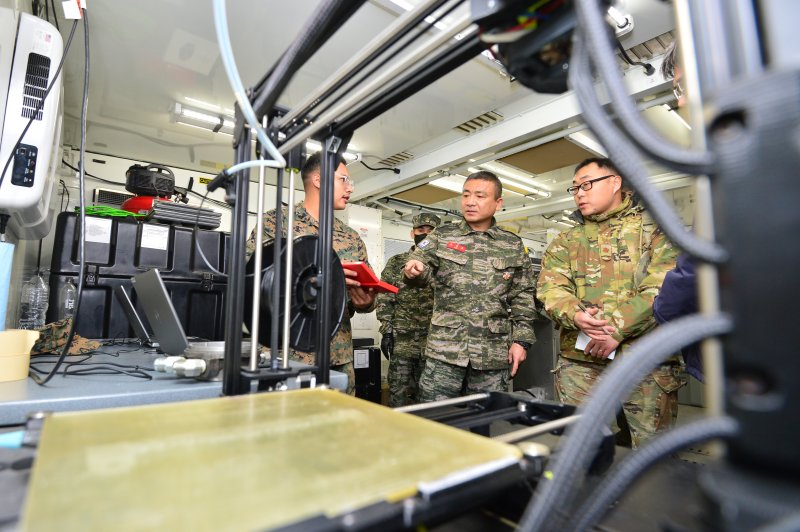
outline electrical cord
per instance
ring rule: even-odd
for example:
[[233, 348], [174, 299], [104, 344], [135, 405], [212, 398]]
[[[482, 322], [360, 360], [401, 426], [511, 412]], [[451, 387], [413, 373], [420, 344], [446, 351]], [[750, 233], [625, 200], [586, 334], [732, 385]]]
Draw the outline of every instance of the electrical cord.
[[56, 27], [60, 34], [60, 29], [58, 21], [57, 11], [54, 2], [54, 0], [50, 0], [50, 3], [52, 7], [53, 13], [53, 18]]
[[396, 168], [388, 167], [379, 167], [375, 168], [370, 166], [362, 160], [363, 161], [359, 161], [360, 163], [368, 169], [374, 171], [381, 171], [388, 170], [393, 172], [396, 174], [400, 174], [400, 169]]
[[633, 61], [630, 57], [625, 49], [619, 41], [616, 41], [616, 45], [625, 61], [630, 65], [635, 66], [640, 66], [644, 68], [646, 76], [650, 76], [655, 73], [654, 67], [649, 63], [637, 61]]
[[613, 502], [618, 499], [633, 482], [651, 466], [660, 460], [691, 445], [714, 439], [733, 437], [738, 431], [738, 424], [733, 418], [727, 417], [701, 419], [660, 434], [635, 451], [629, 454], [610, 471], [575, 512], [569, 512], [574, 516], [567, 526], [566, 530], [578, 532], [591, 529], [605, 514]]
[[640, 154], [618, 129], [605, 112], [597, 98], [593, 85], [591, 68], [586, 44], [581, 33], [576, 31], [573, 38], [573, 49], [569, 71], [569, 81], [582, 109], [584, 121], [597, 138], [601, 140], [611, 158], [626, 180], [645, 202], [650, 213], [672, 242], [690, 255], [710, 263], [722, 263], [727, 259], [728, 253], [716, 243], [705, 241], [685, 229], [681, 220], [663, 196], [648, 179]]
[[[74, 310], [74, 315], [68, 336], [61, 355], [50, 373], [43, 378], [32, 372], [30, 374], [31, 378], [39, 385], [45, 385], [55, 375], [68, 353], [74, 338], [79, 316], [86, 268], [85, 257], [85, 240], [86, 230], [84, 185], [85, 181], [84, 171], [85, 167], [86, 119], [88, 104], [90, 54], [88, 16], [85, 8], [81, 8], [84, 30], [84, 39], [85, 53], [83, 97], [81, 113], [81, 130], [79, 188], [80, 220], [79, 259], [79, 271], [76, 300]], [[70, 40], [73, 36], [71, 31]]]
[[548, 472], [541, 479], [537, 487], [536, 495], [532, 498], [519, 523], [519, 531], [553, 530], [560, 531], [563, 527], [563, 521], [552, 513], [555, 508], [569, 507], [572, 503], [576, 479], [586, 471], [602, 437], [602, 430], [614, 416], [619, 405], [649, 373], [683, 347], [708, 337], [726, 334], [732, 330], [732, 319], [727, 315], [706, 316], [694, 314], [660, 326], [635, 342], [622, 358], [616, 361], [607, 368], [584, 402], [575, 412], [581, 418], [568, 429]]
[[[147, 373], [155, 371], [154, 368], [144, 367], [137, 365], [120, 364], [113, 362], [89, 362], [98, 353], [90, 351], [76, 355], [82, 358], [75, 360], [70, 360], [63, 363], [63, 368], [62, 375], [66, 376], [70, 375], [74, 376], [87, 375], [125, 375], [148, 380], [152, 380], [152, 376]], [[43, 374], [47, 370], [42, 370], [38, 366], [44, 364], [52, 364], [56, 361], [48, 360], [36, 360], [31, 362], [31, 370], [37, 373]], [[101, 353], [107, 356], [119, 356], [120, 352], [115, 353]], [[56, 355], [39, 355], [35, 358], [43, 358], [55, 356]]]
[[25, 135], [43, 107], [47, 98], [60, 74], [65, 60], [69, 51], [77, 24], [77, 19], [73, 23], [63, 54], [52, 80], [31, 116], [28, 122], [10, 152], [9, 157], [4, 166], [1, 174], [0, 172], [0, 189], [1, 189], [6, 172], [12, 161], [17, 150]]
[[580, 27], [586, 38], [586, 47], [608, 91], [613, 107], [617, 114], [623, 133], [649, 156], [663, 165], [692, 174], [706, 174], [710, 173], [714, 163], [713, 153], [706, 151], [687, 150], [660, 136], [641, 117], [633, 101], [627, 92], [619, 71], [604, 14], [596, 0], [587, 0], [574, 3]]

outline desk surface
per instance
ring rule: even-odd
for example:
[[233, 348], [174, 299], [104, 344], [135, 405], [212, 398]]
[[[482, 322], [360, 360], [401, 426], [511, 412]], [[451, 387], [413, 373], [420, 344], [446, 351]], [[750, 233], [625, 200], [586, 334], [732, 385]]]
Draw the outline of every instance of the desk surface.
[[[221, 395], [222, 383], [196, 380], [153, 371], [153, 361], [162, 355], [151, 349], [143, 349], [132, 345], [103, 346], [90, 361], [94, 363], [113, 363], [140, 367], [152, 376], [152, 380], [123, 375], [56, 375], [44, 386], [38, 385], [31, 379], [0, 383], [0, 426], [23, 424], [29, 413], [39, 411], [59, 412], [130, 406], [213, 398]], [[332, 370], [330, 380], [333, 388], [342, 389], [346, 387], [346, 375]], [[51, 364], [41, 364], [42, 369], [51, 369]], [[45, 360], [55, 360], [54, 356]], [[286, 383], [292, 388], [293, 383]]]

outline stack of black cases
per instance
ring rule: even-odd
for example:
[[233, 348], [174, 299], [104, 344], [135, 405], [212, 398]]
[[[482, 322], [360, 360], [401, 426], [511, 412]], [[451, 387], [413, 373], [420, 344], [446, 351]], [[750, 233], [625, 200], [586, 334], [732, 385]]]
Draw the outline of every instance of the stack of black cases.
[[[136, 292], [132, 288], [131, 276], [153, 268], [158, 268], [186, 334], [210, 340], [224, 340], [224, 304], [227, 279], [212, 273], [192, 243], [192, 228], [137, 221], [130, 218], [107, 218], [86, 216], [85, 260], [87, 267], [78, 319], [77, 332], [84, 337], [110, 339], [135, 337], [124, 312], [113, 291], [115, 286], [121, 285], [129, 293], [138, 313], [143, 316]], [[79, 268], [79, 223], [75, 213], [61, 213], [57, 220], [50, 278], [50, 298], [47, 323], [57, 320], [59, 291], [70, 280], [77, 288]], [[197, 244], [213, 268], [224, 273], [229, 235], [221, 232], [197, 229]]]

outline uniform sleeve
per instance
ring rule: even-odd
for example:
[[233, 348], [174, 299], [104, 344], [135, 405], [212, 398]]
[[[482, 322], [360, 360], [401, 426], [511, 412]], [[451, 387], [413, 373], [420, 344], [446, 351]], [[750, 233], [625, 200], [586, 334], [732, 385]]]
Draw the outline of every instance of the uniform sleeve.
[[[397, 300], [396, 294], [387, 292], [377, 294], [376, 303], [376, 316], [380, 323], [379, 333], [384, 334], [392, 332], [393, 326], [393, 321]], [[389, 259], [382, 272], [381, 279], [383, 281], [399, 287], [402, 280], [402, 269], [404, 265], [403, 255], [395, 255]]]
[[570, 265], [569, 252], [565, 233], [562, 232], [550, 245], [547, 249], [544, 256], [537, 286], [537, 297], [544, 306], [545, 311], [549, 317], [561, 327], [568, 329], [577, 329], [573, 321], [575, 314], [580, 310], [575, 283]]
[[619, 341], [638, 336], [646, 332], [655, 325], [652, 308], [654, 300], [658, 294], [667, 273], [675, 267], [678, 251], [667, 238], [661, 230], [657, 229], [653, 234], [651, 242], [651, 257], [646, 269], [644, 278], [639, 284], [636, 295], [619, 305], [616, 312], [609, 319], [610, 324], [618, 330], [613, 336]]
[[533, 322], [536, 313], [535, 306], [535, 286], [532, 266], [530, 260], [524, 253], [524, 249], [520, 243], [520, 252], [524, 265], [515, 272], [512, 286], [508, 294], [508, 302], [510, 306], [510, 315], [512, 322], [512, 340], [518, 340], [527, 342], [531, 344], [535, 342], [535, 336]]
[[439, 243], [438, 237], [435, 231], [426, 237], [409, 256], [407, 260], [417, 260], [423, 263], [425, 267], [421, 275], [413, 279], [408, 279], [403, 274], [403, 281], [410, 286], [425, 286], [430, 283], [439, 267], [439, 261], [436, 253]]
[[[275, 211], [269, 211], [263, 215], [263, 245], [269, 244], [274, 240], [275, 228]], [[246, 242], [246, 260], [249, 260], [255, 250], [256, 244], [256, 229], [254, 226]]]

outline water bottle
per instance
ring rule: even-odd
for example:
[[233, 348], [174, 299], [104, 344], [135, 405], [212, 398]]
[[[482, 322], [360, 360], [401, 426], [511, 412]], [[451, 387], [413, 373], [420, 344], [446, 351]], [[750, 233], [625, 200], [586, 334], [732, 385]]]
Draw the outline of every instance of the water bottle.
[[58, 307], [58, 319], [61, 319], [74, 316], [74, 313], [77, 296], [77, 290], [71, 279], [67, 279], [66, 285], [62, 286], [59, 292]]
[[45, 326], [46, 319], [45, 317], [48, 306], [49, 290], [48, 284], [39, 272], [28, 280], [23, 286], [21, 302], [21, 308], [19, 324], [19, 329], [27, 329], [38, 330]]

